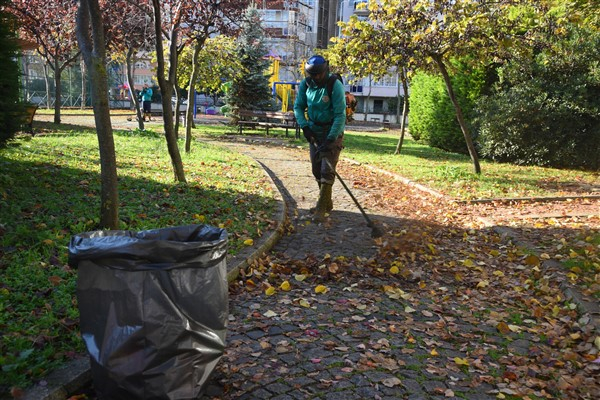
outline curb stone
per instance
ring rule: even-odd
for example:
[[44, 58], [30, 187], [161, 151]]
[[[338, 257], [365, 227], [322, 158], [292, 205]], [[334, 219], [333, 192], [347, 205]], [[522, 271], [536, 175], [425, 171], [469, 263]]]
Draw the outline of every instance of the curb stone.
[[[85, 389], [91, 385], [92, 379], [90, 361], [86, 354], [86, 356], [71, 362], [49, 374], [42, 384], [37, 384], [26, 391], [20, 400], [65, 400], [71, 394]], [[235, 280], [239, 275], [240, 270], [253, 262], [271, 249], [283, 235], [288, 219], [288, 206], [279, 188], [275, 183], [272, 176], [268, 173], [263, 164], [255, 160], [260, 165], [275, 191], [275, 200], [280, 204], [276, 213], [278, 221], [277, 226], [267, 238], [262, 237], [259, 245], [251, 248], [248, 255], [243, 252], [231, 258], [235, 265], [231, 268], [227, 268], [227, 279], [229, 283]], [[239, 262], [235, 261], [241, 258]]]

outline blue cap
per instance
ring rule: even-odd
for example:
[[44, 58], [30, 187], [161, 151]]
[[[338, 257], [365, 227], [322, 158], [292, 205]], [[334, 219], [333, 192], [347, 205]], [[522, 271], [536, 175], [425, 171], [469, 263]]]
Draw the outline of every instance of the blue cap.
[[326, 70], [328, 66], [327, 60], [323, 57], [319, 55], [314, 55], [308, 59], [305, 65], [305, 70], [307, 74], [312, 75], [317, 75]]

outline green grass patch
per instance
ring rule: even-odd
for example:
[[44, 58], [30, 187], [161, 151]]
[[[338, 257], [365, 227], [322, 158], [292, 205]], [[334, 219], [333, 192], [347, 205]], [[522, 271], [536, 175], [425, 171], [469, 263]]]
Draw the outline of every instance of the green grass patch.
[[[99, 216], [100, 168], [97, 138], [92, 130], [79, 129], [30, 137], [24, 135], [0, 151], [0, 330], [2, 334], [0, 341], [0, 393], [6, 393], [12, 386], [25, 387], [84, 349], [78, 330], [78, 314], [75, 291], [77, 273], [67, 265], [69, 239], [75, 234], [98, 229]], [[243, 248], [245, 239], [257, 239], [275, 223], [271, 219], [276, 206], [270, 182], [260, 166], [247, 157], [216, 146], [195, 142], [191, 154], [181, 153], [188, 184], [175, 184], [164, 136], [148, 131], [116, 131], [114, 136], [118, 164], [120, 229], [143, 230], [182, 225], [203, 223], [226, 228], [229, 234], [230, 253], [235, 253]]]
[[417, 142], [409, 137], [405, 138], [401, 154], [394, 155], [399, 136], [393, 131], [382, 133], [365, 133], [348, 131], [345, 135], [343, 156], [390, 171], [458, 199], [493, 198], [542, 196], [551, 196], [559, 194], [566, 188], [575, 183], [583, 183], [598, 187], [600, 183], [600, 173], [516, 165], [480, 160], [482, 173], [478, 175], [473, 172], [472, 162], [468, 156], [446, 152]]
[[[344, 150], [341, 156], [393, 172], [410, 180], [429, 187], [454, 198], [464, 200], [491, 198], [558, 196], [574, 185], [583, 184], [600, 188], [600, 174], [596, 172], [513, 165], [485, 160], [480, 160], [482, 174], [474, 174], [472, 163], [468, 156], [446, 152], [420, 143], [406, 136], [400, 155], [394, 155], [399, 135], [397, 131], [379, 132], [360, 132], [346, 131], [344, 139]], [[201, 125], [194, 131], [202, 135], [217, 137], [224, 134], [235, 134], [235, 128], [230, 126]], [[303, 138], [296, 140], [291, 133], [287, 139], [291, 145], [309, 146]], [[270, 136], [285, 138], [285, 130], [272, 130]], [[251, 135], [264, 136], [264, 130], [251, 131]]]

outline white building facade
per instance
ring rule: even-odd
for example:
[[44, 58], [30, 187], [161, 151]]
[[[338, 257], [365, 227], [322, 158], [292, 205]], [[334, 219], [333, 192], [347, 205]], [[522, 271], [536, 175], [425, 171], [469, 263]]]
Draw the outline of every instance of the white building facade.
[[[354, 118], [358, 121], [367, 121], [397, 123], [397, 106], [399, 102], [398, 98], [403, 95], [402, 84], [395, 69], [391, 69], [389, 74], [380, 79], [375, 79], [368, 77], [357, 79], [350, 77], [351, 85], [346, 85], [348, 89], [356, 98], [358, 102], [357, 111]], [[368, 10], [362, 5], [367, 6], [368, 0], [338, 0], [338, 21], [348, 22], [351, 16], [355, 15], [360, 19], [368, 19]], [[339, 26], [335, 34], [340, 35]]]

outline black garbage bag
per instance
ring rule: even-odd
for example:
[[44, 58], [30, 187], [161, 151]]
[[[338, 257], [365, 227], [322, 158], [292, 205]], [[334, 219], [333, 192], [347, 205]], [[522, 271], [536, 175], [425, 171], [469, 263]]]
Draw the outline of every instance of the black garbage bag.
[[69, 265], [78, 268], [77, 295], [80, 313], [80, 330], [90, 356], [93, 384], [100, 399], [168, 399], [172, 400], [197, 399], [202, 393], [208, 379], [224, 352], [228, 313], [228, 288], [226, 274], [227, 234], [226, 230], [204, 225], [191, 225], [178, 227], [135, 232], [131, 231], [98, 231], [85, 233], [72, 237], [69, 247]]

